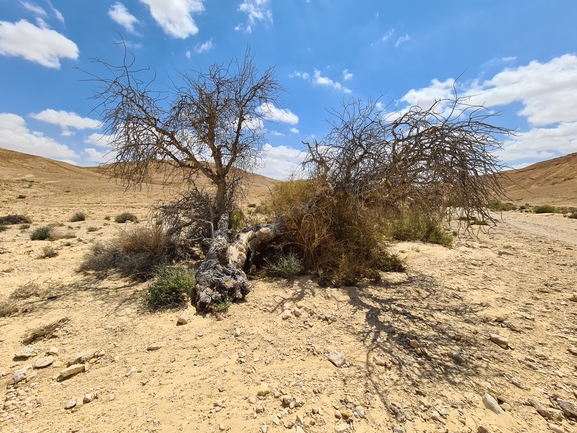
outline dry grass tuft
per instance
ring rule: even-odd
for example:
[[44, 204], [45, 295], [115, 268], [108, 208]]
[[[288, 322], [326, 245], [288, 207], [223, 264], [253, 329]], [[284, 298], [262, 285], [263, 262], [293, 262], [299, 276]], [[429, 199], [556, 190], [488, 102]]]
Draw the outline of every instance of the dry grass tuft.
[[27, 331], [23, 338], [22, 343], [25, 344], [31, 344], [38, 340], [43, 339], [51, 338], [57, 330], [58, 330], [70, 320], [68, 317], [63, 317], [63, 318], [45, 325], [35, 328], [31, 330]]
[[0, 317], [8, 317], [19, 312], [19, 308], [15, 302], [7, 301], [0, 301]]
[[15, 214], [11, 215], [9, 215], [1, 217], [0, 218], [0, 225], [5, 225], [24, 224], [28, 224], [32, 222], [30, 218], [23, 215]]
[[9, 295], [9, 299], [18, 300], [22, 300], [27, 299], [34, 296], [40, 297], [45, 293], [38, 284], [33, 282], [29, 282], [16, 289]]

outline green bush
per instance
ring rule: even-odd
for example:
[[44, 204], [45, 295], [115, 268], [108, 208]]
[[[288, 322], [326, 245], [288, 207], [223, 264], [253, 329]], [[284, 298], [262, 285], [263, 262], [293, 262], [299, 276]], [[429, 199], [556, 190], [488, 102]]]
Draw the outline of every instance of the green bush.
[[534, 213], [540, 214], [543, 213], [555, 213], [557, 208], [551, 205], [539, 205], [541, 206], [537, 206], [533, 209]]
[[496, 211], [506, 211], [515, 210], [518, 208], [512, 203], [505, 203], [495, 199], [495, 200], [490, 201], [487, 207], [491, 210]]
[[[385, 227], [386, 233], [395, 240], [404, 241], [419, 241], [438, 244], [445, 246], [449, 246], [453, 243], [453, 238], [449, 232], [444, 228], [440, 219], [419, 213], [408, 212], [403, 215], [390, 221]], [[469, 218], [464, 217], [466, 221]]]
[[70, 219], [69, 221], [72, 222], [76, 222], [85, 221], [86, 217], [86, 215], [82, 212], [76, 212]]
[[145, 295], [145, 302], [151, 309], [155, 310], [161, 307], [185, 303], [186, 297], [193, 298], [195, 294], [196, 284], [194, 274], [189, 270], [181, 267], [161, 266], [158, 271], [156, 280], [148, 288]]
[[213, 302], [211, 305], [211, 310], [216, 313], [225, 313], [229, 309], [232, 304], [232, 300], [227, 296], [225, 296], [223, 300]]
[[568, 218], [577, 219], [577, 212], [574, 212], [568, 216]]
[[31, 240], [46, 240], [50, 239], [51, 231], [53, 230], [49, 227], [45, 226], [36, 228], [31, 234], [30, 237]]
[[3, 232], [9, 229], [9, 227], [1, 225], [0, 226], [0, 232]]
[[282, 256], [276, 263], [269, 266], [267, 270], [267, 275], [274, 277], [290, 279], [296, 277], [302, 270], [302, 266], [301, 262], [295, 254], [291, 253], [290, 254]]
[[129, 221], [132, 222], [138, 222], [138, 218], [133, 214], [128, 212], [123, 212], [125, 213], [120, 214], [115, 217], [115, 222], [120, 223], [125, 223]]

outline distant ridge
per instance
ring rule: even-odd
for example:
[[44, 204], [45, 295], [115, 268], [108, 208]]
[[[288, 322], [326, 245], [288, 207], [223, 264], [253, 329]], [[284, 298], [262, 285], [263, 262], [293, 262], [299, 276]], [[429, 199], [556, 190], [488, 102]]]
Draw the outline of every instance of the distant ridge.
[[564, 156], [536, 163], [524, 168], [507, 171], [502, 174], [502, 183], [509, 197], [515, 201], [532, 204], [552, 204], [577, 206], [577, 153], [572, 153]]

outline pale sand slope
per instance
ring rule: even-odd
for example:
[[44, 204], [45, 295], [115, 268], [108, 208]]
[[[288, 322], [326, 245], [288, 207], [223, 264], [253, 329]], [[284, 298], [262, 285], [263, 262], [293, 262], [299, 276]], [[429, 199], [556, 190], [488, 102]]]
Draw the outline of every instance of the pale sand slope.
[[[129, 210], [145, 221], [147, 205], [166, 194], [160, 190], [124, 193], [122, 189], [100, 179], [89, 182], [41, 180], [31, 184], [7, 176], [0, 180], [2, 191], [0, 214], [25, 213], [35, 220], [28, 230], [13, 226], [0, 234], [0, 302], [29, 282], [38, 284], [41, 295], [15, 301], [20, 313], [0, 319], [0, 432], [228, 431], [233, 432], [319, 432], [350, 431], [363, 432], [437, 432], [503, 432], [576, 431], [575, 418], [561, 411], [557, 398], [577, 405], [577, 357], [568, 350], [577, 346], [577, 302], [570, 300], [577, 291], [577, 220], [551, 215], [505, 213], [497, 228], [477, 239], [463, 236], [451, 249], [417, 243], [402, 243], [391, 246], [407, 259], [408, 273], [384, 275], [382, 283], [340, 288], [320, 288], [306, 276], [293, 281], [256, 281], [247, 301], [233, 306], [223, 320], [192, 312], [189, 325], [175, 326], [181, 310], [147, 313], [143, 307], [142, 295], [147, 286], [112, 277], [102, 280], [75, 272], [84, 255], [96, 241], [113, 239], [119, 230], [128, 228], [103, 219]], [[53, 338], [33, 343], [38, 354], [27, 360], [12, 359], [24, 346], [21, 342], [27, 330], [65, 317], [70, 319]], [[88, 370], [63, 381], [56, 380], [73, 354], [90, 349], [105, 352], [88, 362]], [[77, 237], [50, 242], [28, 240], [32, 229], [50, 222], [62, 224]], [[52, 366], [30, 372], [27, 380], [9, 386], [15, 371], [40, 359], [52, 347], [59, 351]], [[492, 413], [481, 400], [487, 391], [499, 398], [505, 414]], [[67, 403], [86, 394], [99, 395], [94, 401], [65, 410]], [[327, 358], [333, 349], [345, 354], [346, 364], [338, 369]], [[546, 419], [527, 403], [532, 397], [545, 406], [551, 419]], [[55, 258], [39, 259], [43, 247], [50, 245], [60, 253]], [[491, 333], [507, 338], [510, 347], [504, 349], [490, 340]], [[75, 211], [87, 212], [87, 222], [66, 222]], [[300, 310], [283, 321], [283, 309]], [[262, 381], [271, 391], [257, 397]], [[155, 343], [159, 350], [146, 350]]]

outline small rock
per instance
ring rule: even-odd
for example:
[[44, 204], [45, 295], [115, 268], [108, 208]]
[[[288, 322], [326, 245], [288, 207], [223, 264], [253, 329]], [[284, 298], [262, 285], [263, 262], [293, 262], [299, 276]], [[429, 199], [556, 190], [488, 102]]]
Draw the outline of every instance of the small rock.
[[90, 349], [85, 351], [77, 353], [71, 356], [68, 361], [68, 366], [72, 366], [70, 365], [85, 363], [93, 359], [98, 351], [97, 349]]
[[282, 319], [285, 320], [290, 319], [292, 315], [292, 312], [289, 308], [288, 310], [284, 310], [281, 316]]
[[376, 365], [381, 366], [385, 366], [387, 365], [387, 361], [386, 358], [375, 355], [373, 357], [373, 361]]
[[335, 430], [338, 433], [342, 433], [351, 431], [351, 427], [350, 424], [346, 423], [342, 423], [337, 426]]
[[241, 331], [238, 327], [236, 330], [235, 328], [234, 336], [236, 337], [240, 337], [241, 333]]
[[528, 402], [533, 406], [540, 415], [547, 419], [552, 419], [553, 415], [547, 408], [534, 398], [529, 398]]
[[24, 348], [14, 355], [14, 359], [18, 360], [27, 359], [31, 357], [36, 356], [38, 353], [34, 346], [33, 345], [29, 345]]
[[329, 355], [328, 357], [329, 361], [339, 368], [343, 366], [345, 363], [345, 355], [335, 350], [333, 350]]
[[498, 405], [498, 403], [495, 398], [493, 398], [490, 394], [486, 393], [485, 393], [483, 397], [483, 402], [486, 408], [487, 408], [497, 414], [503, 414], [505, 413], [502, 408]]
[[28, 371], [33, 367], [29, 365], [27, 365], [20, 368], [13, 373], [13, 376], [10, 382], [11, 384], [15, 384], [25, 380], [29, 377]]
[[354, 411], [355, 415], [359, 418], [366, 418], [366, 413], [365, 409], [361, 406], [360, 405], [356, 407]]
[[259, 413], [264, 413], [265, 410], [263, 406], [262, 405], [258, 405], [254, 407], [254, 411], [258, 414]]
[[126, 377], [130, 377], [131, 375], [137, 371], [137, 368], [135, 366], [131, 366], [133, 367], [125, 374]]
[[76, 407], [78, 399], [76, 398], [78, 397], [73, 397], [75, 398], [70, 399], [67, 403], [64, 408], [67, 410], [71, 409], [75, 407]]
[[225, 425], [223, 423], [219, 423], [219, 430], [221, 431], [225, 431], [226, 429]]
[[572, 297], [569, 297], [569, 301], [577, 302], [577, 293], [575, 293], [570, 296]]
[[550, 423], [547, 424], [550, 430], [556, 433], [565, 433], [566, 431], [561, 427], [557, 425]]
[[577, 347], [570, 347], [568, 350], [571, 354], [577, 356]]
[[466, 362], [465, 358], [461, 356], [458, 352], [454, 351], [450, 351], [449, 353], [448, 351], [448, 355], [456, 364], [461, 365], [465, 363]]
[[393, 433], [406, 433], [405, 429], [403, 427], [399, 426], [395, 426], [394, 428], [393, 426]]
[[277, 426], [279, 426], [281, 422], [278, 416], [275, 415], [272, 420], [273, 423]]
[[344, 419], [348, 419], [353, 417], [353, 412], [350, 410], [346, 408], [344, 408], [339, 411]]
[[263, 397], [267, 395], [271, 392], [269, 385], [265, 382], [262, 382], [257, 393], [258, 396], [263, 396]]
[[490, 340], [494, 343], [505, 349], [509, 348], [509, 343], [507, 338], [503, 336], [496, 334], [490, 334]]
[[419, 345], [418, 341], [414, 340], [409, 340], [409, 343], [411, 347], [415, 349], [420, 348], [420, 343]]
[[154, 351], [159, 350], [162, 346], [160, 344], [154, 343], [149, 345], [148, 345], [146, 349], [148, 351]]
[[302, 315], [302, 310], [298, 308], [294, 308], [293, 313], [295, 317], [301, 317]]
[[569, 416], [576, 417], [577, 419], [577, 405], [569, 401], [557, 398], [559, 399], [556, 400], [563, 413], [566, 417], [571, 417]]
[[57, 355], [59, 353], [59, 349], [53, 346], [51, 347], [50, 347], [46, 353], [48, 355]]
[[73, 376], [85, 370], [85, 365], [83, 364], [74, 364], [60, 371], [58, 379], [60, 381], [64, 380]]
[[252, 396], [248, 398], [248, 402], [253, 405], [256, 404], [257, 400], [254, 396]]
[[115, 395], [113, 394], [109, 396], [109, 401], [111, 401], [111, 402], [115, 400]]
[[187, 309], [183, 311], [177, 320], [177, 324], [180, 325], [185, 325], [189, 323], [190, 317], [190, 313], [188, 309]]
[[478, 426], [477, 431], [477, 433], [490, 433], [490, 432], [486, 427], [482, 426]]
[[50, 365], [54, 362], [54, 360], [53, 356], [48, 356], [37, 359], [34, 364], [33, 367], [37, 369], [48, 367]]
[[337, 419], [341, 419], [343, 417], [340, 411], [339, 410], [335, 410], [334, 413], [334, 417]]
[[298, 424], [295, 428], [295, 433], [305, 433], [305, 430], [299, 425]]
[[95, 395], [91, 393], [87, 393], [89, 394], [85, 394], [83, 398], [83, 403], [85, 404], [89, 403], [93, 401], [95, 397]]

